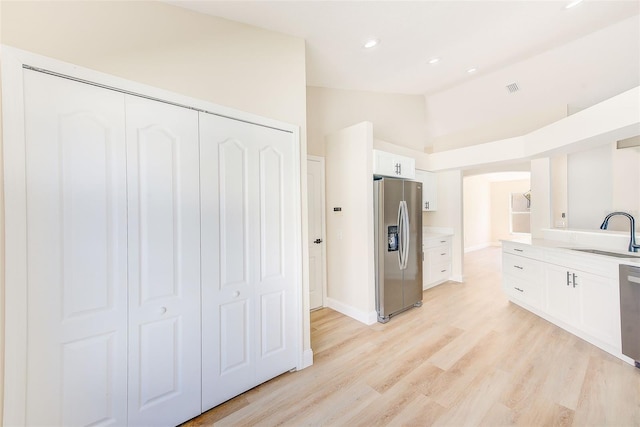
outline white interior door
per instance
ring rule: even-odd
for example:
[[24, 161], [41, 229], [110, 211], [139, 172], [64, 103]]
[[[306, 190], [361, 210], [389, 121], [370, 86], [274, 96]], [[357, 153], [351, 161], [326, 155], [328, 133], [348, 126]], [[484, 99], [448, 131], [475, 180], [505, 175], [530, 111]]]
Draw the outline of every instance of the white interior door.
[[296, 179], [293, 138], [286, 132], [201, 112], [200, 119], [201, 150], [202, 256], [203, 387], [202, 402], [203, 411], [277, 375], [295, 367], [295, 305], [294, 300], [296, 280], [295, 253], [295, 224], [299, 224], [293, 209]]
[[310, 156], [307, 162], [307, 181], [308, 215], [309, 257], [309, 300], [311, 309], [319, 308], [324, 305], [325, 258], [324, 225], [324, 162], [322, 158], [316, 158]]
[[26, 153], [28, 330], [26, 425], [125, 425], [127, 406], [127, 251], [124, 94], [25, 69], [24, 77]]
[[174, 425], [200, 414], [201, 372], [200, 295], [200, 234], [198, 113], [192, 110], [128, 95], [126, 99], [127, 123], [127, 175], [129, 213], [129, 424], [134, 425]]

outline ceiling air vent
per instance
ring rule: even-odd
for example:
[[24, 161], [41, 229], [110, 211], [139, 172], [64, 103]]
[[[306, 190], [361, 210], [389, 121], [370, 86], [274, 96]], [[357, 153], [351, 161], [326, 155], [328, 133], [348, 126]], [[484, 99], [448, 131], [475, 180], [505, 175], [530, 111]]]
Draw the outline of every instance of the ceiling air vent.
[[519, 87], [518, 87], [517, 83], [514, 82], [506, 86], [507, 89], [509, 93], [514, 93], [518, 91], [519, 91]]

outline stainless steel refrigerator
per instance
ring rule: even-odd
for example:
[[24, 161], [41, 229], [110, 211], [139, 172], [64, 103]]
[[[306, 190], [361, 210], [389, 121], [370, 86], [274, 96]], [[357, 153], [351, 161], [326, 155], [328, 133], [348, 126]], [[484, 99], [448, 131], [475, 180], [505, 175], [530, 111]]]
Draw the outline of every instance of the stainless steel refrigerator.
[[384, 323], [388, 322], [391, 316], [410, 308], [422, 306], [422, 263], [423, 259], [422, 246], [422, 183], [413, 181], [381, 177], [374, 177], [374, 186], [375, 262], [376, 306], [379, 322]]

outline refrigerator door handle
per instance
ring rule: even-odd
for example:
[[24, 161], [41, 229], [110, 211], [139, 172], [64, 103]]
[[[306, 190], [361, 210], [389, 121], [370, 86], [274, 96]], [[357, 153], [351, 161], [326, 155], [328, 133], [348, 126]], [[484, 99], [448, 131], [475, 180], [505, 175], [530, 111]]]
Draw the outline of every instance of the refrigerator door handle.
[[408, 266], [409, 255], [410, 245], [410, 227], [409, 220], [408, 207], [406, 201], [402, 201], [403, 209], [403, 217], [404, 215], [403, 222], [403, 246], [404, 244], [403, 253], [403, 264], [402, 269], [406, 269]]
[[398, 261], [399, 267], [402, 271], [404, 260], [403, 254], [404, 248], [404, 243], [403, 222], [404, 218], [402, 210], [402, 200], [398, 207], [397, 221], [398, 243]]

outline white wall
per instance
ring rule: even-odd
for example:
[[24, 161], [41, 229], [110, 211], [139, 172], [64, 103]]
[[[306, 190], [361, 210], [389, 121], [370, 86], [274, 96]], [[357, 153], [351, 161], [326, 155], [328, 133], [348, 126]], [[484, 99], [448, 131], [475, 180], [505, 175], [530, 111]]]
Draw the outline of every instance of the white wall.
[[551, 175], [550, 171], [551, 167], [549, 157], [531, 160], [531, 238], [544, 238], [543, 230], [551, 227]]
[[304, 129], [306, 120], [305, 42], [301, 39], [190, 11], [159, 2], [97, 1], [63, 1], [57, 2], [25, 1], [3, 2], [0, 41], [5, 44], [82, 66], [222, 105], [299, 125]]
[[491, 185], [490, 178], [486, 175], [477, 175], [475, 176], [465, 177], [463, 181], [464, 229], [464, 251], [467, 252], [489, 246], [492, 242], [491, 189]]
[[[372, 167], [373, 129], [371, 122], [364, 122], [344, 129], [326, 137], [326, 197], [327, 273], [327, 306], [367, 324], [376, 323], [375, 301], [373, 195]], [[342, 208], [337, 213], [333, 208]]]
[[[1, 43], [174, 92], [297, 125], [301, 127], [301, 170], [302, 192], [306, 195], [306, 118], [305, 45], [304, 40], [189, 11], [158, 2], [136, 2], [64, 1], [58, 2], [2, 1], [0, 7], [0, 39]], [[302, 197], [303, 294], [308, 294], [307, 227], [306, 197]], [[310, 350], [308, 302], [305, 298], [304, 317], [304, 350]], [[0, 318], [0, 343], [4, 329], [3, 314]], [[0, 287], [0, 301], [4, 293], [4, 282]], [[0, 392], [4, 380], [0, 376]], [[0, 226], [0, 238], [4, 231]]]
[[[604, 146], [586, 151], [568, 154], [567, 161], [568, 219], [570, 228], [581, 229], [598, 229], [606, 215], [614, 211], [624, 211], [636, 216], [640, 213], [640, 147], [617, 149], [615, 142]], [[609, 222], [609, 230], [629, 231], [629, 223], [626, 218], [616, 217]]]
[[428, 160], [432, 170], [442, 170], [480, 167], [490, 165], [505, 164], [509, 162], [521, 162], [525, 159], [586, 150], [640, 134], [640, 85], [590, 107], [582, 111], [524, 135], [430, 154]]
[[568, 227], [568, 200], [567, 177], [567, 155], [559, 155], [550, 158], [551, 188], [551, 225], [555, 228], [564, 228]]
[[[640, 214], [640, 147], [616, 149], [615, 144], [611, 144], [612, 156], [612, 202], [611, 211], [623, 211], [633, 214], [637, 219]], [[628, 222], [621, 218], [625, 226], [620, 229], [628, 230]], [[616, 223], [611, 223], [612, 228], [616, 226]]]
[[365, 121], [373, 122], [374, 138], [382, 140], [418, 151], [423, 152], [426, 139], [425, 104], [423, 95], [413, 95], [391, 94], [349, 90], [331, 89], [316, 87], [307, 87], [307, 98], [308, 150], [309, 154], [324, 156], [324, 137], [346, 127]]
[[[437, 141], [439, 137], [445, 145], [437, 147], [437, 151], [454, 148], [446, 145], [445, 135], [464, 135], [473, 142], [481, 142], [470, 131], [476, 128], [482, 130], [479, 136], [491, 140], [508, 138], [530, 132], [535, 127], [550, 123], [541, 123], [547, 114], [558, 108], [567, 107], [570, 114], [602, 101], [640, 84], [640, 27], [637, 15], [567, 44], [526, 59], [511, 66], [477, 76], [458, 86], [426, 97], [429, 142]], [[484, 125], [505, 123], [501, 131], [500, 126], [491, 127], [498, 132], [490, 136], [485, 132]], [[521, 90], [511, 95], [504, 87], [515, 80]], [[612, 46], [598, 55], [590, 55], [594, 46]], [[568, 74], [574, 77], [567, 86], [567, 79], [558, 80], [555, 76]], [[538, 73], [541, 63], [554, 65], [550, 68], [545, 65], [545, 73]], [[547, 119], [553, 121], [554, 117], [552, 113]], [[629, 63], [636, 64], [631, 67], [624, 65]], [[522, 120], [529, 115], [530, 121]]]
[[567, 163], [567, 185], [568, 197], [569, 227], [577, 229], [597, 229], [612, 206], [612, 174], [611, 167], [612, 153], [609, 145], [592, 150], [570, 154]]

